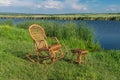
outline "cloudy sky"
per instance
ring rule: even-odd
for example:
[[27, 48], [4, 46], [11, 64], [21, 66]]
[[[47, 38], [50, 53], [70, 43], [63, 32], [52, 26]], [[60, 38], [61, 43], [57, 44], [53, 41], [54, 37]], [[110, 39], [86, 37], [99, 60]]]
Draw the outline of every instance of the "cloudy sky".
[[53, 14], [70, 13], [113, 13], [120, 12], [120, 0], [0, 0], [0, 12], [4, 12], [21, 13], [30, 13], [49, 14]]

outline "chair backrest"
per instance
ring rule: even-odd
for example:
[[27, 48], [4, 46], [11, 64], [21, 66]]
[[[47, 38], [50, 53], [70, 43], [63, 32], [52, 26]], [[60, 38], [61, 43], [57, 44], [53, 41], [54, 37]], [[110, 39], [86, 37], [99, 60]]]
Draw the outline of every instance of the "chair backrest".
[[36, 24], [32, 24], [29, 28], [29, 32], [31, 36], [34, 41], [37, 48], [38, 49], [48, 48], [47, 41], [46, 43], [46, 38], [47, 38], [44, 30], [41, 26]]

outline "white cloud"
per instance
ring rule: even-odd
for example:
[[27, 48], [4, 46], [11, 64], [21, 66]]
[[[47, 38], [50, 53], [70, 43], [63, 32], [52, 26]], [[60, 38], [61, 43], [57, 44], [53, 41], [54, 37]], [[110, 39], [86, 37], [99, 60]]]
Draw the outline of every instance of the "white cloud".
[[65, 6], [69, 6], [69, 8], [77, 10], [87, 10], [87, 5], [80, 3], [79, 0], [66, 0], [65, 2]]
[[38, 8], [42, 8], [42, 5], [41, 4], [37, 4], [36, 7]]
[[120, 6], [118, 5], [111, 5], [107, 7], [106, 10], [107, 11], [113, 11], [111, 12], [116, 11], [120, 11]]
[[21, 7], [30, 7], [34, 5], [34, 2], [33, 2], [26, 0], [0, 0], [0, 6], [4, 6], [2, 7], [6, 6], [10, 6]]
[[44, 7], [50, 9], [62, 9], [63, 7], [62, 2], [53, 0], [49, 0], [45, 2]]
[[10, 6], [21, 7], [32, 7], [36, 4], [34, 2], [26, 0], [10, 0], [12, 1], [12, 5]]
[[25, 7], [30, 8], [34, 9], [32, 8], [37, 9], [66, 9], [81, 10], [87, 10], [87, 5], [80, 3], [80, 1], [78, 0], [63, 0], [65, 1], [57, 0], [41, 0], [36, 2], [35, 0], [0, 0], [0, 6], [6, 6], [21, 7]]
[[83, 4], [81, 4], [80, 5], [79, 0], [66, 0], [62, 2], [63, 1], [57, 0], [59, 1], [55, 0], [47, 0], [43, 1], [40, 1], [42, 2], [36, 5], [37, 8], [39, 8], [43, 9], [41, 8], [46, 9], [67, 9], [80, 10], [87, 10], [87, 5]]
[[87, 3], [92, 2], [98, 2], [100, 0], [86, 0]]
[[77, 3], [73, 4], [70, 6], [74, 9], [79, 10], [87, 10], [87, 6], [86, 6], [82, 4], [75, 4]]
[[12, 0], [0, 0], [0, 6], [10, 6], [12, 2], [10, 1]]
[[62, 9], [63, 7], [63, 5], [61, 1], [51, 0], [47, 0], [45, 1], [40, 2], [42, 3], [37, 4], [37, 8], [52, 9]]

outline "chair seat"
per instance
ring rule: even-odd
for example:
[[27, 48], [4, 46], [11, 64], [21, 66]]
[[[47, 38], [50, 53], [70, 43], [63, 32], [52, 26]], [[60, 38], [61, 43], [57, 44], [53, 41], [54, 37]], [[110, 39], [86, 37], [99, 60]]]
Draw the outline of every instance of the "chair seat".
[[60, 50], [62, 46], [60, 45], [62, 44], [56, 44], [48, 47], [49, 49], [50, 50], [55, 51]]

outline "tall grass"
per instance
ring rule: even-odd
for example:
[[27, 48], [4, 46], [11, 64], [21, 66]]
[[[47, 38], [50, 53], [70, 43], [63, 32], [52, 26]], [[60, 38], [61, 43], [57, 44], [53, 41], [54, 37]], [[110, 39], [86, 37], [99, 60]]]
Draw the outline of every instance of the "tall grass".
[[95, 43], [94, 40], [94, 30], [89, 27], [84, 23], [79, 23], [79, 24], [72, 22], [67, 22], [61, 23], [49, 21], [40, 21], [38, 22], [31, 21], [27, 22], [23, 23], [23, 22], [16, 25], [16, 27], [25, 29], [29, 29], [27, 28], [32, 24], [38, 24], [42, 26], [45, 30], [47, 36], [49, 37], [53, 37], [55, 36], [59, 39], [63, 40], [67, 43], [70, 43], [68, 44], [66, 45], [70, 46], [72, 45], [68, 45], [71, 43], [71, 44], [73, 43], [80, 48], [92, 50], [100, 50], [101, 48], [99, 43]]
[[[25, 40], [30, 41], [31, 40], [29, 36], [29, 33], [25, 33], [27, 32], [22, 29], [19, 30], [15, 28], [12, 28], [12, 27], [8, 25], [3, 25], [5, 26], [1, 25], [0, 26], [0, 35], [1, 39], [2, 37], [12, 40]], [[17, 36], [16, 37], [16, 35], [17, 35]]]
[[[69, 47], [71, 48], [75, 48], [74, 47], [70, 45], [74, 45], [78, 48], [91, 50], [89, 51], [93, 50], [91, 51], [101, 50], [100, 44], [97, 41], [95, 44], [94, 37], [94, 30], [89, 27], [88, 26], [87, 24], [83, 23], [79, 23], [79, 24], [72, 22], [64, 22], [62, 23], [50, 21], [36, 21], [36, 20], [34, 21], [22, 22], [15, 25], [12, 24], [14, 23], [10, 20], [7, 20], [4, 22], [1, 21], [1, 26], [2, 24], [5, 28], [2, 29], [2, 25], [1, 27], [1, 31], [2, 30], [0, 35], [1, 35], [5, 37], [9, 37], [9, 39], [20, 39], [24, 38], [22, 39], [26, 38], [27, 40], [26, 34], [24, 35], [25, 32], [24, 31], [22, 32], [18, 30], [16, 32], [16, 28], [15, 30], [11, 30], [13, 29], [9, 27], [14, 27], [23, 29], [27, 29], [28, 31], [28, 27], [33, 24], [38, 24], [42, 26], [45, 30], [46, 34], [48, 37], [52, 37], [56, 36], [61, 41]], [[17, 38], [14, 34], [13, 36], [14, 33], [21, 34], [23, 34], [23, 37], [17, 36]], [[5, 33], [3, 32], [6, 31]], [[11, 33], [13, 34], [10, 34]]]

